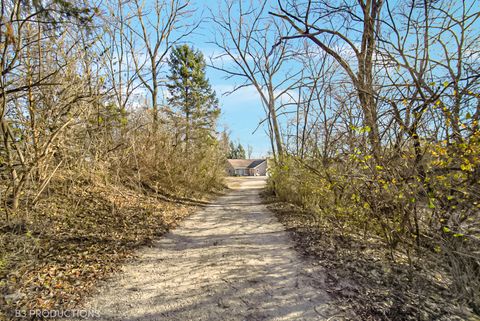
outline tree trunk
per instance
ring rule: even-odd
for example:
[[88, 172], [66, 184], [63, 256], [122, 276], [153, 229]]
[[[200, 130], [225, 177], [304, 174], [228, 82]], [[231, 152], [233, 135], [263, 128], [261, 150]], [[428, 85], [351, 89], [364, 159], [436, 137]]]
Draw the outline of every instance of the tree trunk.
[[271, 120], [273, 132], [275, 140], [279, 162], [282, 163], [284, 154], [282, 139], [278, 123], [275, 106], [275, 99], [273, 93], [273, 89], [269, 88], [269, 95], [268, 108]]
[[364, 117], [365, 126], [369, 126], [368, 138], [372, 151], [372, 155], [378, 163], [380, 156], [380, 140], [377, 119], [377, 106], [374, 95], [373, 76], [373, 57], [376, 45], [375, 32], [375, 27], [382, 4], [384, 0], [368, 0], [362, 5], [364, 14], [363, 25], [363, 30], [360, 54], [358, 61], [358, 79], [357, 90]]

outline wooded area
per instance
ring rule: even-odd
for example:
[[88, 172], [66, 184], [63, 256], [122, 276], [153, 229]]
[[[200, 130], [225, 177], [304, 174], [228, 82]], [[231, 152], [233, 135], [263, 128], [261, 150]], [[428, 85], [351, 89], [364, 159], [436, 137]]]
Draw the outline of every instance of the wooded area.
[[[397, 266], [406, 266], [415, 271], [425, 270], [427, 275], [440, 271], [452, 294], [479, 314], [480, 286], [480, 168], [480, 60], [478, 43], [480, 39], [480, 3], [476, 1], [404, 1], [372, 0], [306, 1], [276, 1], [275, 6], [268, 3], [225, 1], [214, 19], [220, 30], [215, 41], [223, 54], [236, 62], [236, 66], [216, 65], [230, 76], [245, 80], [236, 89], [253, 85], [262, 99], [276, 163], [270, 176], [270, 188], [278, 199], [295, 204], [315, 215], [315, 225], [321, 232], [364, 243], [371, 249], [379, 242], [388, 254], [387, 260]], [[395, 319], [401, 312], [387, 306], [381, 318]], [[412, 313], [420, 319], [421, 301]], [[436, 320], [440, 315], [426, 317]]]
[[198, 203], [193, 198], [199, 199], [220, 188], [228, 142], [217, 137], [216, 124], [219, 113], [217, 98], [205, 75], [206, 61], [202, 54], [182, 41], [199, 25], [192, 22], [190, 3], [182, 1], [104, 1], [100, 6], [90, 3], [56, 1], [2, 0], [0, 16], [0, 119], [1, 123], [0, 172], [0, 227], [0, 282], [2, 312], [17, 307], [32, 308], [72, 307], [78, 299], [78, 294], [96, 279], [111, 270], [133, 248], [164, 232]]
[[[215, 27], [212, 43], [221, 54], [206, 60], [190, 38], [202, 21], [195, 21], [192, 3], [182, 0], [106, 0], [99, 4], [62, 1], [2, 0], [0, 11], [0, 280], [1, 305], [11, 312], [15, 307], [44, 308], [75, 305], [81, 298], [75, 284], [110, 272], [132, 249], [169, 229], [206, 195], [222, 188], [226, 158], [251, 158], [252, 150], [230, 144], [227, 133], [218, 134], [216, 124], [220, 113], [218, 99], [206, 75], [207, 65], [237, 82], [233, 92], [249, 87], [255, 88], [265, 112], [265, 119], [258, 125], [267, 127], [272, 153], [269, 188], [277, 200], [299, 206], [289, 211], [306, 211], [318, 231], [362, 244], [381, 253], [380, 261], [406, 271], [413, 288], [416, 272], [447, 291], [453, 303], [480, 314], [480, 4], [479, 0], [335, 0], [221, 1], [218, 8], [212, 9], [208, 18]], [[389, 305], [378, 319], [395, 320], [396, 308]], [[411, 317], [420, 315], [421, 306], [402, 312]], [[436, 311], [416, 319], [433, 319], [444, 313]]]

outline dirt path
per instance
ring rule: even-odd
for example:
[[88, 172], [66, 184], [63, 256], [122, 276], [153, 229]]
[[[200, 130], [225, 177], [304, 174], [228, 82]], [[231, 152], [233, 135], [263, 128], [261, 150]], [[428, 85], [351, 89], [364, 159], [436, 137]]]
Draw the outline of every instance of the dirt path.
[[296, 320], [325, 320], [331, 314], [326, 293], [322, 291], [322, 276], [296, 255], [292, 242], [282, 226], [260, 201], [258, 194], [264, 184], [264, 178], [252, 178], [237, 179], [233, 185], [234, 190], [186, 220], [179, 227], [156, 242], [153, 247], [143, 249], [139, 254], [140, 258], [133, 263], [125, 266], [124, 271], [102, 287], [99, 293], [88, 302], [86, 307], [97, 311], [103, 320]]

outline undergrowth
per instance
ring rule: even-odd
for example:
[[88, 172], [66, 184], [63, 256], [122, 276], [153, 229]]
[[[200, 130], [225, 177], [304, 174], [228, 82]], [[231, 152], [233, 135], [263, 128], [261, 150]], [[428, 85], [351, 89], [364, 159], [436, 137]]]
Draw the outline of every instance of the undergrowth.
[[85, 173], [84, 178], [76, 177], [78, 173], [63, 172], [52, 181], [43, 197], [36, 205], [9, 218], [8, 223], [2, 215], [0, 234], [0, 292], [0, 304], [3, 318], [12, 317], [16, 310], [38, 310], [71, 309], [78, 305], [86, 295], [91, 292], [95, 284], [117, 270], [123, 262], [133, 257], [134, 250], [140, 246], [148, 245], [152, 239], [163, 234], [174, 226], [197, 207], [205, 204], [205, 199], [201, 200], [170, 195], [166, 196], [151, 188], [143, 188], [129, 187], [124, 184], [107, 182], [97, 176]]
[[396, 262], [391, 262], [389, 253], [379, 238], [367, 237], [360, 231], [346, 235], [341, 233], [331, 221], [319, 219], [318, 214], [290, 203], [280, 202], [273, 194], [267, 193], [263, 196], [269, 203], [269, 207], [292, 235], [298, 251], [312, 260], [315, 265], [319, 265], [325, 276], [323, 287], [332, 297], [334, 305], [340, 310], [347, 311], [346, 320], [457, 320], [478, 320], [478, 316], [461, 301], [451, 290], [451, 280], [448, 276], [448, 270], [431, 257], [414, 266], [409, 265], [406, 260], [402, 261], [399, 254]]

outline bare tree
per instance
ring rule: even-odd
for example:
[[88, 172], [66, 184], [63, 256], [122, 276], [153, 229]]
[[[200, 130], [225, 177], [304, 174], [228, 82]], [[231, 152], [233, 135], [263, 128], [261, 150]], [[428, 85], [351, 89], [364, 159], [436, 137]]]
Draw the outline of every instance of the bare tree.
[[[374, 59], [376, 44], [376, 34], [379, 27], [380, 15], [384, 0], [359, 0], [331, 2], [327, 1], [313, 1], [309, 0], [304, 2], [294, 1], [278, 1], [279, 7], [279, 12], [271, 12], [272, 15], [285, 21], [293, 27], [297, 34], [293, 35], [282, 35], [283, 40], [299, 38], [306, 38], [310, 40], [335, 59], [348, 75], [357, 93], [363, 113], [365, 125], [368, 129], [368, 135], [373, 155], [378, 161], [380, 154], [380, 138], [377, 119], [376, 87], [374, 81]], [[330, 45], [330, 38], [336, 38], [335, 46]]]
[[[105, 3], [106, 10], [106, 14], [100, 18], [101, 28], [98, 28], [98, 33], [102, 32], [103, 36], [99, 35], [100, 42], [99, 42], [104, 68], [102, 68], [106, 73], [104, 82], [108, 84], [108, 90], [112, 92], [113, 99], [120, 110], [125, 112], [129, 104], [136, 89], [140, 86], [132, 57], [128, 43], [132, 42], [132, 33], [128, 31], [127, 21], [130, 15], [126, 1], [112, 1]], [[129, 37], [129, 41], [125, 41], [125, 37]]]
[[[39, 188], [37, 195], [43, 190], [58, 167], [51, 169], [49, 161], [55, 154], [60, 135], [67, 127], [71, 126], [83, 107], [82, 102], [91, 95], [82, 88], [83, 79], [79, 75], [78, 60], [70, 57], [77, 53], [77, 57], [84, 56], [79, 45], [78, 36], [68, 31], [66, 24], [74, 24], [88, 18], [80, 16], [75, 7], [64, 6], [60, 3], [52, 3], [48, 6], [24, 5], [21, 0], [2, 2], [0, 21], [0, 37], [2, 42], [0, 60], [0, 114], [2, 145], [1, 155], [2, 159], [2, 172], [8, 172], [10, 183], [6, 186], [4, 204], [6, 209], [17, 210], [27, 183], [33, 181]], [[67, 15], [76, 16], [79, 20], [67, 21], [63, 20]], [[57, 23], [43, 23], [45, 17]]]
[[161, 89], [165, 84], [166, 80], [162, 73], [167, 62], [167, 55], [172, 47], [183, 40], [197, 28], [198, 23], [192, 23], [191, 6], [190, 1], [178, 0], [157, 0], [153, 1], [137, 0], [132, 0], [129, 4], [129, 14], [124, 20], [128, 29], [128, 33], [125, 29], [123, 40], [127, 43], [131, 58], [133, 62], [138, 76], [142, 85], [148, 92], [151, 100], [154, 128], [158, 122], [159, 112], [159, 101], [161, 98]]
[[231, 1], [225, 1], [220, 12], [211, 14], [213, 22], [219, 27], [214, 44], [222, 51], [212, 62], [214, 68], [225, 72], [228, 78], [244, 79], [230, 93], [252, 85], [260, 97], [266, 111], [273, 153], [281, 159], [284, 154], [284, 149], [278, 116], [278, 111], [281, 99], [288, 96], [295, 85], [295, 77], [301, 73], [288, 68], [286, 62], [292, 55], [287, 44], [275, 46], [276, 38], [286, 31], [285, 25], [266, 16], [266, 2], [242, 1], [235, 3]]

